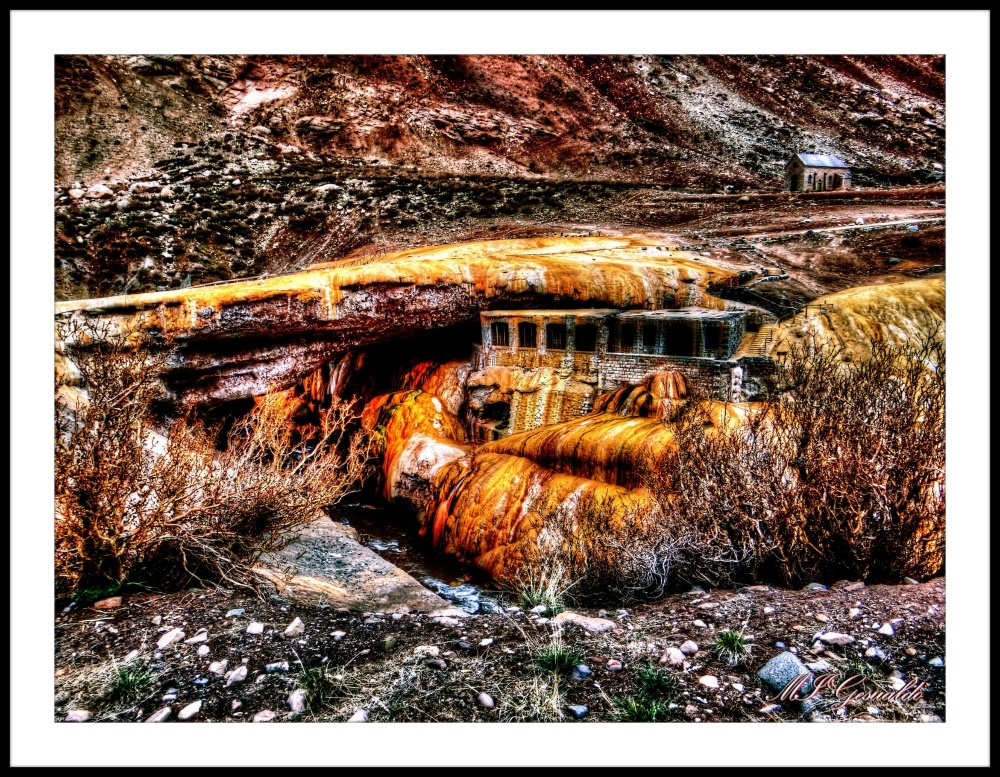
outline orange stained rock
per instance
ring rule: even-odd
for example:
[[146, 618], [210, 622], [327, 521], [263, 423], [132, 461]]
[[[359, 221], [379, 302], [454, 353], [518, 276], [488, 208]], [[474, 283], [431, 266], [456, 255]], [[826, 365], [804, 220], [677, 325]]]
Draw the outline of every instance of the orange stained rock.
[[476, 453], [472, 460], [460, 460], [441, 470], [435, 484], [440, 497], [428, 528], [436, 547], [465, 561], [474, 563], [499, 581], [514, 581], [526, 564], [560, 555], [572, 570], [583, 569], [598, 551], [601, 538], [625, 534], [659, 518], [659, 507], [648, 493], [555, 472], [523, 457], [494, 453]]
[[644, 382], [634, 386], [626, 386], [598, 397], [595, 401], [593, 409], [595, 413], [607, 412], [623, 416], [638, 416], [667, 419], [673, 416], [687, 396], [687, 388], [683, 375], [677, 371], [665, 370], [656, 373]]
[[546, 237], [476, 242], [412, 249], [388, 255], [362, 267], [345, 260], [320, 264], [295, 274], [161, 292], [56, 303], [56, 313], [84, 310], [163, 331], [166, 336], [212, 327], [230, 306], [263, 301], [286, 305], [290, 314], [332, 321], [338, 318], [337, 306], [348, 290], [384, 285], [401, 286], [461, 286], [472, 297], [491, 298], [529, 292], [621, 307], [658, 307], [675, 295], [682, 281], [688, 279], [703, 287], [710, 281], [719, 284], [736, 283], [736, 272], [683, 252], [673, 251], [650, 236], [635, 235], [619, 237]]

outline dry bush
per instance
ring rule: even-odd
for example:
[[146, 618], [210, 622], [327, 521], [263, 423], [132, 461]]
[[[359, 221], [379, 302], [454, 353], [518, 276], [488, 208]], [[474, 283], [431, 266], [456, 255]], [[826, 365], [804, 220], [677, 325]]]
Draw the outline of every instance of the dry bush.
[[57, 400], [55, 459], [57, 591], [112, 588], [126, 581], [178, 586], [195, 580], [214, 580], [241, 587], [254, 586], [249, 570], [263, 553], [277, 548], [295, 528], [311, 521], [322, 507], [334, 503], [357, 485], [367, 463], [367, 452], [347, 405], [336, 401], [320, 414], [319, 424], [304, 431], [290, 424], [277, 402], [262, 401], [220, 440], [220, 432], [189, 416], [174, 420], [164, 436], [155, 435], [151, 405], [163, 394], [158, 375], [171, 351], [154, 347], [135, 331], [119, 332], [105, 326], [70, 321], [61, 325], [59, 335], [78, 369], [85, 400], [69, 408]]
[[945, 364], [943, 343], [932, 337], [922, 347], [900, 349], [876, 342], [869, 360], [849, 364], [832, 348], [802, 348], [778, 365], [770, 406], [742, 425], [715, 431], [694, 406], [674, 424], [678, 446], [664, 460], [648, 468], [648, 483], [662, 502], [674, 558], [673, 572], [685, 581], [718, 585], [763, 579], [792, 586], [815, 580], [860, 579], [875, 582], [899, 582], [904, 576], [925, 577], [942, 571], [944, 550]]

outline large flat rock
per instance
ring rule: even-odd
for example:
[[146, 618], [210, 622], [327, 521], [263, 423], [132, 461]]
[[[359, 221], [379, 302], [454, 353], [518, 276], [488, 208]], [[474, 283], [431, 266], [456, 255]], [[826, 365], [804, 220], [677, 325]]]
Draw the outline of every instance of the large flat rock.
[[426, 588], [414, 578], [358, 542], [354, 530], [322, 516], [303, 527], [292, 542], [282, 550], [263, 556], [255, 572], [275, 585], [281, 595], [287, 598], [319, 604], [324, 603], [356, 610], [392, 612], [403, 611], [434, 611], [447, 608], [449, 603]]

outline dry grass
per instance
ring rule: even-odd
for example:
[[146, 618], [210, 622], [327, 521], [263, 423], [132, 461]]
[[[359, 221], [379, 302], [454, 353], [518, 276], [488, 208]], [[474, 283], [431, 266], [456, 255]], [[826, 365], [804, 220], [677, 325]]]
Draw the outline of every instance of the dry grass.
[[361, 435], [350, 431], [353, 419], [345, 403], [335, 402], [320, 414], [317, 426], [295, 429], [275, 402], [261, 402], [222, 438], [218, 430], [188, 416], [174, 420], [162, 439], [153, 434], [152, 404], [163, 395], [158, 373], [172, 354], [131, 332], [116, 332], [105, 326], [74, 321], [62, 325], [59, 339], [68, 346], [86, 396], [74, 409], [59, 405], [57, 384], [56, 461], [56, 554], [57, 590], [100, 589], [130, 581], [162, 586], [201, 581], [224, 581], [233, 587], [254, 587], [250, 569], [261, 555], [282, 543], [288, 532], [310, 521], [322, 507], [336, 502], [358, 483], [368, 459]]

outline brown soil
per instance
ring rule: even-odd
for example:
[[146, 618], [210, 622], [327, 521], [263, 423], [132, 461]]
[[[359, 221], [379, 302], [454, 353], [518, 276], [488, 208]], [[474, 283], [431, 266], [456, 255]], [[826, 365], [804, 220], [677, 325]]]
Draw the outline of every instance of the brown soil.
[[[362, 707], [373, 721], [444, 721], [571, 720], [565, 707], [575, 703], [590, 708], [584, 722], [616, 720], [619, 701], [640, 696], [639, 669], [690, 638], [702, 648], [683, 670], [664, 668], [678, 683], [666, 721], [793, 721], [801, 714], [796, 704], [785, 703], [766, 713], [768, 692], [759, 687], [755, 671], [780, 651], [775, 642], [797, 649], [804, 662], [827, 660], [837, 673], [852, 674], [867, 665], [874, 678], [886, 678], [893, 669], [927, 683], [921, 703], [852, 702], [841, 716], [829, 709], [832, 719], [911, 720], [945, 718], [945, 669], [928, 664], [931, 657], [944, 657], [945, 579], [939, 578], [922, 584], [893, 586], [840, 583], [825, 591], [760, 588], [676, 594], [629, 608], [626, 616], [610, 612], [618, 628], [606, 634], [591, 635], [570, 624], [555, 638], [551, 622], [539, 625], [527, 612], [471, 616], [454, 625], [437, 624], [429, 614], [406, 614], [401, 619], [291, 603], [275, 597], [260, 599], [218, 590], [129, 596], [114, 610], [77, 609], [56, 615], [55, 720], [62, 720], [70, 709], [86, 708], [95, 713], [93, 720], [135, 721], [170, 705], [173, 719], [187, 703], [204, 700], [196, 721], [249, 721], [260, 710], [275, 710], [277, 720], [344, 721]], [[110, 670], [132, 650], [141, 651], [133, 665], [146, 667], [157, 676], [147, 694], [135, 704], [102, 707], [97, 699], [105, 689]], [[336, 679], [337, 692], [327, 706], [311, 705], [302, 716], [290, 715], [287, 697], [303, 680], [302, 670], [325, 666]], [[558, 677], [535, 666], [536, 649], [553, 641], [579, 653], [594, 672], [587, 680]], [[742, 628], [752, 637], [750, 657], [736, 667], [728, 667], [709, 650], [715, 631]], [[210, 655], [198, 659], [195, 646], [178, 642], [158, 652], [155, 643], [163, 630], [181, 626], [189, 638], [200, 628], [208, 628]], [[226, 688], [224, 678], [207, 672], [208, 663], [226, 658], [231, 670], [246, 661], [247, 681]], [[855, 644], [812, 651], [814, 634], [830, 630], [856, 636]], [[447, 669], [433, 669], [413, 649], [422, 645], [438, 647]], [[305, 623], [305, 634], [288, 640], [281, 633], [296, 616]], [[894, 636], [888, 638], [870, 627], [897, 619]], [[483, 691], [494, 697], [496, 709], [484, 709], [476, 700]], [[884, 658], [865, 657], [863, 639], [884, 652]], [[698, 682], [703, 675], [717, 676], [720, 690], [711, 690]], [[251, 619], [266, 624], [262, 636], [245, 633]], [[287, 660], [288, 672], [266, 673], [265, 665]], [[607, 661], [613, 658], [624, 663], [621, 672], [608, 671]], [[245, 607], [246, 615], [226, 620], [226, 611]], [[176, 689], [176, 702], [160, 701], [168, 689]], [[853, 621], [848, 612], [860, 606], [861, 616]], [[163, 618], [159, 628], [151, 622], [156, 614]], [[486, 637], [495, 640], [487, 647], [478, 646]], [[338, 642], [331, 633], [347, 632]], [[597, 610], [576, 610], [596, 617]]]

